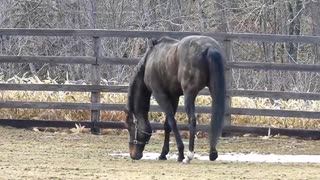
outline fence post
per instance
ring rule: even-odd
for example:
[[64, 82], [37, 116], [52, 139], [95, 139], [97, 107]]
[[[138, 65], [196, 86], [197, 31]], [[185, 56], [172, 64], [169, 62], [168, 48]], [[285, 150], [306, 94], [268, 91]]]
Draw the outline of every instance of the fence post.
[[[223, 42], [224, 51], [225, 51], [226, 62], [231, 61], [233, 61], [232, 48], [232, 41], [229, 39], [225, 39]], [[227, 90], [231, 89], [232, 87], [232, 80], [233, 82], [232, 73], [232, 69], [230, 68], [226, 68], [225, 71], [226, 89]], [[231, 96], [227, 94], [226, 97], [226, 111], [228, 112], [231, 107]], [[229, 113], [225, 115], [225, 120], [224, 125], [227, 126], [231, 125], [231, 113], [230, 115]]]
[[[91, 73], [91, 81], [92, 85], [100, 85], [100, 72], [99, 59], [100, 55], [101, 39], [100, 37], [95, 37], [93, 38], [94, 42], [93, 47], [94, 53], [94, 57], [96, 57], [96, 61], [95, 64], [92, 64]], [[100, 120], [100, 110], [91, 110], [91, 119], [93, 126], [90, 131], [94, 134], [98, 134], [100, 133], [100, 129], [96, 126], [96, 122], [99, 122]], [[91, 103], [100, 103], [100, 92], [98, 91], [92, 91], [91, 94]]]

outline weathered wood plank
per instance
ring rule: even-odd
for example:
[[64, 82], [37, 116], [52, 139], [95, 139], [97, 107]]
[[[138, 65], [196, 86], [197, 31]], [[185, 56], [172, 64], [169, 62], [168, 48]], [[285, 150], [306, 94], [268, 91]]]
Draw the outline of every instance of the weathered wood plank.
[[[227, 40], [223, 41], [223, 44], [225, 56], [226, 60], [225, 58], [226, 63], [234, 61], [233, 60], [232, 43], [232, 41], [230, 40]], [[229, 68], [225, 68], [225, 79], [226, 83], [225, 86], [226, 89], [230, 89], [232, 87], [233, 79], [232, 74], [232, 70]], [[225, 98], [226, 108], [227, 109], [231, 108], [231, 96], [228, 94], [226, 94], [226, 100]], [[226, 114], [224, 118], [225, 121], [224, 125], [231, 125], [231, 116], [230, 114]]]
[[282, 110], [264, 109], [260, 109], [242, 108], [230, 108], [229, 110], [228, 108], [228, 113], [236, 115], [245, 115], [260, 116], [264, 116], [283, 117], [288, 117], [305, 118], [316, 119], [320, 119], [320, 112], [306, 111], [287, 110]]
[[[320, 139], [320, 130], [314, 130], [296, 129], [282, 128], [264, 127], [244, 126], [224, 126], [223, 129], [223, 134], [254, 134], [262, 136], [275, 135], [281, 135], [297, 137], [311, 138], [316, 139]], [[197, 127], [197, 131], [209, 132], [210, 128], [208, 125], [198, 124]], [[151, 123], [153, 130], [163, 130], [163, 124], [161, 123]], [[178, 124], [179, 131], [180, 130], [189, 131], [189, 125], [187, 124]], [[120, 122], [118, 126], [120, 126]]]
[[[318, 130], [293, 129], [282, 128], [262, 127], [232, 126], [225, 126], [223, 129], [223, 133], [230, 134], [254, 134], [262, 136], [273, 135], [279, 135], [277, 134], [283, 135], [290, 136], [307, 138], [320, 139], [320, 131]], [[75, 127], [75, 124], [79, 124], [87, 128], [93, 128], [93, 123], [89, 121], [60, 121], [54, 120], [56, 121], [48, 120], [27, 120], [5, 119], [0, 119], [0, 126], [9, 126], [19, 128], [44, 127], [67, 128], [71, 128]], [[95, 124], [98, 128], [117, 129], [126, 129], [126, 125], [122, 122], [116, 121], [109, 121], [107, 122], [98, 122]], [[197, 131], [209, 132], [209, 125], [197, 125]], [[153, 130], [163, 130], [163, 123], [151, 123]], [[180, 130], [189, 131], [189, 124], [178, 124], [178, 129]]]
[[82, 29], [38, 29], [16, 28], [7, 28], [5, 29], [0, 29], [0, 35], [17, 36], [76, 36], [99, 37], [131, 37], [154, 38], [158, 38], [164, 36], [168, 36], [176, 38], [181, 38], [190, 35], [205, 35], [210, 36], [219, 40], [229, 39], [232, 40], [259, 41], [268, 42], [283, 42], [306, 43], [320, 43], [320, 36], [305, 36], [285, 35], [249, 33], [231, 33], [209, 32], [184, 32], [162, 31], [126, 31], [116, 30]]
[[62, 57], [60, 56], [0, 56], [0, 63], [40, 63], [59, 64], [93, 64], [96, 62], [96, 58], [95, 57], [77, 56]]
[[320, 93], [311, 93], [291, 92], [273, 91], [267, 91], [249, 90], [239, 90], [231, 89], [233, 90], [228, 90], [227, 93], [234, 97], [238, 96], [239, 97], [258, 97], [265, 98], [284, 99], [294, 99], [313, 100], [320, 100]]
[[238, 40], [249, 41], [271, 42], [282, 42], [286, 43], [290, 42], [297, 43], [307, 43], [318, 44], [320, 39], [320, 36], [316, 36], [292, 35], [269, 34], [255, 33], [225, 33], [227, 34], [222, 33], [221, 35], [226, 39]]
[[101, 57], [99, 61], [99, 64], [103, 64], [118, 65], [137, 65], [140, 60], [139, 58], [113, 58], [105, 57]]
[[[10, 101], [0, 102], [0, 108], [20, 108], [43, 109], [73, 109], [96, 110], [119, 111], [125, 111], [125, 104], [114, 104], [82, 103], [71, 103], [51, 102], [53, 103], [45, 102], [32, 102]], [[284, 110], [259, 109], [242, 108], [229, 108], [226, 113], [237, 115], [241, 115], [264, 116], [287, 117], [307, 118], [314, 119], [320, 119], [320, 112], [306, 111]], [[208, 106], [196, 106], [196, 113], [211, 113], [211, 108]], [[149, 108], [151, 112], [162, 112], [161, 108], [157, 105], [153, 105]], [[185, 112], [184, 107], [179, 105], [177, 112]]]
[[4, 101], [0, 102], [0, 108], [17, 108], [38, 109], [59, 109], [80, 110], [98, 110], [117, 111], [124, 111], [125, 109], [125, 104], [110, 104], [90, 103], [76, 103], [56, 102], [35, 102], [15, 101]]
[[[96, 59], [95, 57], [85, 56], [70, 56], [66, 57], [58, 56], [0, 56], [0, 63], [39, 63], [60, 64], [97, 64]], [[100, 57], [99, 62], [99, 64], [121, 65], [137, 65], [140, 59], [138, 58], [128, 58], [104, 57]]]
[[[37, 56], [0, 56], [0, 63], [38, 63], [61, 64], [96, 64], [96, 58], [87, 56], [72, 56], [68, 57], [50, 56], [41, 56], [43, 57]], [[269, 63], [242, 62], [226, 62], [226, 68], [243, 69], [269, 70], [275, 70], [296, 71], [320, 72], [320, 65], [311, 65], [291, 64]], [[139, 62], [140, 58], [133, 58], [99, 57], [99, 64], [122, 65], [135, 65]]]
[[[101, 38], [99, 37], [95, 37], [93, 38], [94, 44], [94, 48], [93, 46], [94, 55], [96, 59], [96, 63], [91, 65], [91, 81], [92, 85], [96, 85], [96, 86], [100, 85], [100, 67], [99, 63], [101, 51]], [[96, 123], [100, 121], [100, 110], [91, 110], [91, 120], [93, 124], [93, 127], [91, 128], [91, 132], [95, 134], [99, 134], [100, 132], [100, 130], [97, 126], [96, 128]], [[100, 91], [92, 91], [91, 94], [91, 103], [95, 104], [99, 104], [100, 102]]]
[[[91, 92], [95, 91], [100, 92], [127, 93], [128, 86], [104, 85], [75, 85], [41, 84], [14, 84], [0, 83], [0, 90], [7, 91], [11, 90], [26, 91], [63, 91], [86, 92]], [[270, 91], [266, 91], [244, 90], [238, 90], [232, 89], [227, 91], [227, 95], [235, 97], [260, 97], [264, 98], [285, 99], [294, 99], [315, 100], [320, 100], [320, 93], [302, 93], [292, 92]], [[207, 88], [200, 91], [199, 95], [210, 95], [210, 94]]]
[[64, 91], [85, 92], [106, 92], [123, 93], [127, 93], [128, 86], [123, 86], [107, 85], [109, 86], [101, 85], [74, 85], [48, 84], [14, 84], [0, 83], [0, 90], [7, 91], [11, 90], [26, 91]]
[[130, 37], [145, 37], [143, 38], [161, 37], [169, 34], [173, 37], [181, 37], [186, 36], [190, 34], [201, 34], [198, 32], [185, 33], [183, 32], [176, 32], [154, 31], [130, 31], [112, 30], [90, 29], [33, 29], [17, 28], [11, 29], [7, 28], [9, 29], [0, 29], [0, 35], [17, 36], [74, 36], [97, 37], [125, 37], [123, 38]]
[[313, 64], [313, 65], [292, 64], [286, 64], [274, 63], [270, 63], [244, 62], [227, 62], [227, 66], [228, 68], [241, 69], [247, 69], [266, 70], [276, 70], [295, 71], [301, 71], [316, 72], [320, 72], [320, 65]]
[[92, 110], [96, 110], [100, 109], [98, 105], [97, 107], [97, 104], [83, 103], [75, 103], [55, 102], [34, 102], [14, 101], [6, 101], [4, 102], [0, 102], [0, 108], [21, 108], [40, 109], [79, 109]]

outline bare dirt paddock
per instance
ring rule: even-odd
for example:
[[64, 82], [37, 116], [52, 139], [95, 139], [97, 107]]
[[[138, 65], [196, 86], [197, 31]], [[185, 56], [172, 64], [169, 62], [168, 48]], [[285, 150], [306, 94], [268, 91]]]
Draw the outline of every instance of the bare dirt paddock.
[[[218, 161], [213, 162], [197, 160], [193, 160], [191, 164], [187, 165], [180, 164], [173, 160], [164, 161], [148, 160], [133, 161], [126, 157], [118, 157], [109, 155], [112, 153], [123, 153], [127, 152], [127, 134], [122, 132], [118, 136], [114, 131], [105, 135], [77, 134], [73, 134], [61, 132], [40, 132], [24, 129], [17, 129], [5, 127], [0, 127], [0, 179], [176, 179], [280, 179], [320, 179], [320, 164], [304, 163], [261, 163]], [[235, 137], [231, 138], [222, 138], [219, 145], [219, 150], [224, 153], [233, 152], [249, 153], [251, 152], [269, 154], [269, 153], [278, 154], [320, 154], [320, 141], [310, 140], [305, 140], [283, 137], [264, 138], [258, 137]], [[162, 133], [158, 133], [154, 135], [145, 151], [154, 152], [160, 152], [162, 143]], [[206, 155], [208, 150], [207, 139], [196, 139], [196, 153]], [[172, 142], [171, 152], [177, 152], [173, 142]]]

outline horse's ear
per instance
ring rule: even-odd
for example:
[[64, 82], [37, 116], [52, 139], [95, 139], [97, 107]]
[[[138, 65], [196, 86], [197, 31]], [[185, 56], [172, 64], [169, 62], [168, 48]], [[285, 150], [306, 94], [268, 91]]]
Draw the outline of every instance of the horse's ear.
[[152, 45], [154, 45], [158, 44], [158, 40], [156, 39], [152, 39]]
[[128, 107], [125, 107], [124, 109], [124, 113], [127, 115], [129, 112]]
[[126, 128], [128, 127], [129, 115], [129, 111], [127, 107], [125, 107], [124, 111], [125, 115], [125, 119], [124, 123]]
[[158, 44], [158, 40], [154, 38], [153, 38], [148, 42], [150, 43], [148, 43], [150, 47], [154, 46], [154, 45]]
[[129, 125], [128, 126], [127, 117], [125, 121], [124, 120], [124, 125], [125, 129], [128, 129]]

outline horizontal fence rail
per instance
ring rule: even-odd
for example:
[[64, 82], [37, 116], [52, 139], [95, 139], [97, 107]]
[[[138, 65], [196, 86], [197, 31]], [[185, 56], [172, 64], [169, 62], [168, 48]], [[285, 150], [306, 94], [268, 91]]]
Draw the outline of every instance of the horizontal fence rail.
[[[5, 126], [10, 126], [20, 128], [41, 127], [74, 128], [77, 123], [86, 128], [91, 128], [95, 127], [113, 129], [125, 129], [126, 125], [122, 122], [116, 121], [100, 122], [94, 123], [87, 121], [59, 121], [37, 120], [26, 120], [4, 119], [0, 119], [0, 125]], [[270, 136], [281, 134], [281, 135], [301, 137], [308, 138], [316, 139], [320, 139], [320, 131], [314, 130], [296, 129], [265, 127], [258, 127], [236, 126], [225, 126], [223, 129], [223, 134], [243, 134], [247, 133], [254, 134], [262, 136]], [[152, 129], [155, 130], [163, 130], [163, 123], [151, 123]], [[201, 125], [197, 125], [197, 131], [209, 132], [209, 126], [200, 124]], [[179, 130], [185, 130], [185, 131], [189, 130], [189, 124], [177, 124]]]
[[[55, 102], [37, 102], [15, 101], [6, 101], [4, 102], [0, 102], [0, 108], [18, 108], [41, 109], [57, 109], [80, 110], [96, 110], [117, 111], [125, 111], [125, 104], [114, 104], [92, 103], [77, 103]], [[262, 116], [286, 117], [308, 118], [313, 119], [320, 119], [320, 112], [306, 111], [285, 110], [275, 109], [277, 110], [269, 109], [262, 109], [240, 108], [228, 108], [226, 111], [227, 114], [241, 115]], [[196, 113], [211, 114], [211, 106], [196, 106]], [[151, 105], [150, 110], [152, 112], [162, 112], [162, 110], [159, 106], [155, 105]], [[177, 112], [185, 112], [184, 106], [178, 106]]]
[[[101, 92], [122, 93], [127, 93], [128, 89], [128, 86], [121, 85], [71, 85], [49, 84], [14, 84], [0, 83], [0, 90], [5, 91], [17, 90], [18, 91], [61, 91], [84, 92]], [[227, 95], [235, 97], [259, 97], [263, 98], [286, 99], [293, 99], [314, 100], [320, 100], [320, 93], [304, 93], [292, 92], [270, 91], [246, 90], [240, 90], [232, 89], [227, 91]], [[199, 95], [210, 95], [209, 91], [206, 87], [205, 89], [199, 92]]]
[[39, 63], [58, 64], [96, 64], [96, 59], [95, 57], [75, 56], [66, 57], [52, 56], [41, 56], [43, 57], [37, 56], [0, 56], [0, 63]]
[[[136, 58], [119, 58], [99, 57], [97, 62], [95, 57], [84, 56], [56, 57], [45, 56], [41, 57], [37, 56], [0, 56], [0, 63], [37, 63], [60, 64], [99, 64], [122, 65], [137, 65], [140, 59]], [[226, 62], [226, 68], [239, 69], [243, 69], [266, 70], [272, 70], [293, 71], [319, 72], [320, 72], [320, 65], [305, 65], [301, 64], [277, 63], [267, 63], [245, 62]]]
[[138, 37], [145, 38], [158, 38], [164, 36], [169, 36], [175, 38], [180, 38], [191, 35], [204, 35], [212, 37], [219, 40], [227, 39], [232, 40], [252, 41], [269, 42], [282, 42], [305, 43], [312, 43], [316, 44], [320, 42], [320, 37], [316, 36], [302, 36], [288, 35], [266, 34], [240, 33], [232, 33], [210, 32], [183, 32], [161, 31], [133, 31], [111, 30], [87, 29], [76, 29], [78, 30], [70, 29], [35, 29], [15, 28], [13, 29], [10, 28], [6, 29], [0, 29], [0, 36], [6, 35], [9, 36], [71, 36], [94, 37], [115, 37], [134, 38]]
[[111, 64], [118, 65], [137, 65], [140, 59], [136, 58], [119, 58], [99, 57], [98, 62], [96, 61], [96, 57], [84, 56], [70, 56], [66, 57], [60, 56], [0, 56], [0, 63], [38, 63], [59, 64], [108, 64], [113, 65]]
[[240, 69], [246, 69], [265, 70], [274, 70], [293, 71], [299, 71], [316, 72], [320, 73], [320, 65], [314, 65], [316, 64], [311, 65], [293, 64], [288, 64], [282, 63], [284, 64], [276, 63], [265, 63], [247, 62], [228, 62], [227, 67], [227, 68]]

